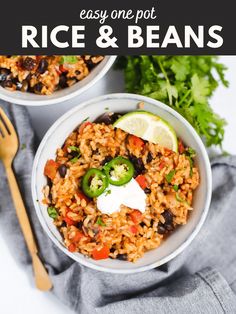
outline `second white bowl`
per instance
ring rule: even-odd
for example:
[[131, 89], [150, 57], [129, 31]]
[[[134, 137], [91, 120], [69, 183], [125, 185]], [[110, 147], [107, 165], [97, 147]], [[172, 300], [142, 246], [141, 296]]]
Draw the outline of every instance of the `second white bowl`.
[[89, 74], [89, 75], [82, 80], [69, 87], [56, 91], [51, 95], [38, 95], [33, 93], [17, 91], [10, 91], [0, 86], [0, 98], [6, 101], [21, 105], [30, 106], [41, 106], [54, 104], [62, 102], [70, 99], [79, 95], [91, 87], [104, 76], [114, 63], [116, 56], [105, 56], [105, 57]]

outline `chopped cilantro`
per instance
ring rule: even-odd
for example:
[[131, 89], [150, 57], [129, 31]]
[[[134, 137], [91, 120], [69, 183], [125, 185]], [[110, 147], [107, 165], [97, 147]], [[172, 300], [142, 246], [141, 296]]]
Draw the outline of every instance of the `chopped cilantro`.
[[70, 146], [68, 147], [71, 151], [80, 152], [80, 148], [75, 146]]
[[78, 160], [80, 156], [81, 155], [79, 155], [75, 157], [70, 160], [71, 163], [76, 163]]
[[60, 63], [61, 64], [67, 63], [72, 64], [77, 63], [78, 60], [76, 56], [61, 56]]
[[51, 207], [48, 207], [47, 211], [49, 216], [54, 219], [56, 219], [58, 217], [58, 213], [55, 207], [49, 206]]
[[101, 217], [97, 217], [99, 218], [97, 219], [96, 224], [100, 225], [101, 226], [106, 226], [106, 225], [103, 221]]
[[190, 147], [188, 147], [185, 151], [185, 155], [186, 155], [189, 161], [190, 165], [190, 177], [192, 177], [193, 173], [193, 159], [196, 155], [196, 153], [194, 149]]
[[176, 200], [180, 202], [184, 202], [185, 200], [180, 197], [178, 193], [176, 193]]
[[175, 192], [178, 192], [179, 186], [177, 185], [173, 185], [173, 188]]
[[70, 146], [68, 147], [71, 151], [79, 153], [76, 155], [78, 156], [76, 156], [69, 161], [73, 163], [74, 163], [78, 161], [78, 160], [81, 155], [80, 148], [75, 146]]
[[195, 157], [196, 156], [196, 152], [193, 148], [189, 147], [187, 149], [186, 147], [185, 154], [187, 155], [191, 158]]
[[175, 170], [174, 169], [170, 171], [165, 177], [168, 183], [172, 183], [171, 182], [175, 174]]

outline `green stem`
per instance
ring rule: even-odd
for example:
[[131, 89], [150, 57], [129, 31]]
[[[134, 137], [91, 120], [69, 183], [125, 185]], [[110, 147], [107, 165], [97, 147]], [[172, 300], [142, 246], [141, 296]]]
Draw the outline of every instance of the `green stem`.
[[191, 92], [191, 90], [188, 90], [182, 98], [178, 104], [179, 107], [188, 96]]
[[[168, 85], [169, 85], [170, 88], [171, 86], [169, 79], [165, 70], [160, 60], [158, 58], [158, 64], [166, 80]], [[167, 92], [170, 104], [172, 107], [172, 97], [169, 93], [167, 89]]]

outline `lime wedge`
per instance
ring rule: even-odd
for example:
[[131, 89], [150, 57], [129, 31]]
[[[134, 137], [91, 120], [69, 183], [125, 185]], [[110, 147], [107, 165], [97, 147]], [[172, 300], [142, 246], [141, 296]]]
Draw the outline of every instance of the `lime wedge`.
[[130, 134], [135, 135], [143, 139], [162, 146], [172, 150], [176, 152], [178, 151], [178, 146], [177, 137], [175, 132], [172, 126], [171, 126], [164, 120], [158, 116], [146, 111], [137, 111], [131, 112], [126, 114], [117, 120], [113, 125], [114, 127], [119, 128]]

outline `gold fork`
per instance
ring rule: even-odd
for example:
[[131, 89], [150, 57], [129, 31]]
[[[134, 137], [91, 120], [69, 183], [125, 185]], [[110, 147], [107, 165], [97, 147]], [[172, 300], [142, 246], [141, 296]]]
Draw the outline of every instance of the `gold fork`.
[[2, 109], [0, 107], [0, 158], [4, 164], [10, 188], [13, 201], [18, 219], [26, 242], [29, 251], [32, 258], [34, 272], [36, 285], [37, 288], [43, 291], [49, 291], [52, 287], [52, 283], [48, 274], [37, 253], [38, 253], [37, 247], [24, 204], [18, 187], [17, 182], [12, 169], [12, 163], [15, 157], [18, 150], [18, 138], [14, 128], [12, 124]]

